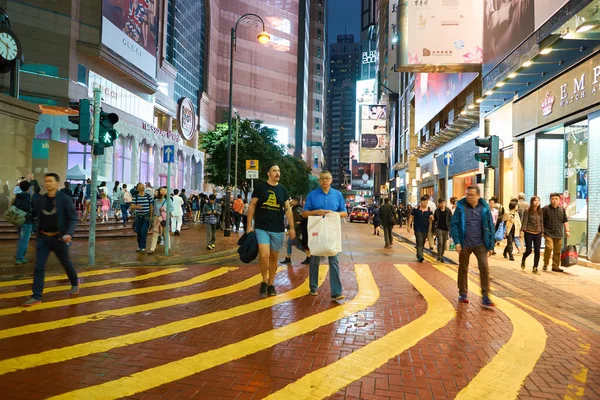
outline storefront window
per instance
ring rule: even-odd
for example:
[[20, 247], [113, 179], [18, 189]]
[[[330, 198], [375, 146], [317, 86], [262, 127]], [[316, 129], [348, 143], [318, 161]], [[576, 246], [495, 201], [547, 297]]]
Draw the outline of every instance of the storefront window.
[[113, 171], [113, 177], [114, 181], [118, 181], [124, 183], [123, 176], [123, 148], [122, 144], [124, 139], [125, 138], [121, 137], [113, 142], [114, 151], [113, 156], [114, 154]]
[[155, 152], [155, 147], [151, 146], [148, 150], [148, 181], [154, 185], [155, 184], [154, 179], [154, 162], [156, 151]]
[[565, 127], [566, 155], [566, 168], [565, 172], [566, 182], [566, 190], [564, 193], [564, 203], [569, 221], [571, 236], [566, 243], [577, 246], [579, 252], [585, 253], [587, 246], [588, 185], [588, 140], [589, 136], [588, 121], [584, 120], [569, 126]]
[[177, 181], [177, 185], [176, 187], [180, 189], [184, 188], [184, 157], [181, 151], [178, 155], [178, 166]]
[[131, 182], [132, 176], [132, 138], [125, 138], [124, 142], [123, 155], [123, 182]]
[[69, 136], [68, 141], [68, 149], [67, 170], [72, 168], [79, 164], [81, 168], [85, 169], [87, 168], [91, 169], [91, 163], [90, 146], [83, 145], [76, 140], [76, 139]]
[[140, 145], [140, 150], [139, 155], [140, 153], [139, 174], [139, 180], [142, 182], [150, 182], [150, 179], [148, 179], [148, 169], [149, 171], [148, 165], [150, 146], [143, 141]]

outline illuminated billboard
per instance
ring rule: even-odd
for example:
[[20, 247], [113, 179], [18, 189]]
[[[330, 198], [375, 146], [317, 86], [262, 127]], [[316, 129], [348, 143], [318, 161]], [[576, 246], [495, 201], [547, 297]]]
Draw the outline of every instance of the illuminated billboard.
[[359, 161], [362, 163], [387, 163], [387, 150], [389, 146], [389, 134], [387, 122], [387, 105], [382, 105], [373, 104], [369, 105], [361, 105], [360, 110], [360, 115], [359, 126], [360, 130], [359, 153]]
[[102, 11], [102, 44], [141, 70], [152, 78], [156, 77], [157, 29], [157, 2], [150, 0], [103, 0]]

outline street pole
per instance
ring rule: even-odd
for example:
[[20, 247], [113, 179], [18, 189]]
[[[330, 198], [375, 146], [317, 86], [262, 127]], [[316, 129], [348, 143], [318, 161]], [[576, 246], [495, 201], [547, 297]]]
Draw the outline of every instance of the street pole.
[[170, 211], [171, 205], [170, 207], [171, 179], [171, 167], [172, 163], [168, 162], [167, 181], [167, 187], [166, 210], [166, 216], [167, 214], [165, 229], [165, 256], [169, 256], [170, 238]]
[[[490, 187], [490, 178], [491, 174], [490, 170], [492, 169], [484, 167], [484, 197], [486, 200], [490, 198], [491, 194], [489, 193]], [[485, 118], [487, 119], [484, 119], [484, 138], [488, 138], [490, 135], [490, 119]]]
[[448, 197], [449, 191], [449, 166], [447, 161], [446, 160], [445, 175], [445, 190], [446, 192], [443, 197], [449, 201]]
[[225, 204], [225, 225], [224, 236], [228, 238], [231, 234], [230, 198], [231, 196], [231, 149], [232, 127], [232, 114], [233, 110], [232, 105], [233, 75], [233, 70], [235, 39], [236, 31], [235, 27], [231, 29], [230, 52], [229, 96], [228, 123], [228, 142], [227, 165], [227, 182]]
[[236, 146], [235, 165], [234, 186], [234, 197], [237, 198], [238, 190], [238, 148], [239, 128], [239, 115], [236, 120]]
[[[99, 163], [98, 157], [94, 153], [94, 147], [99, 141], [99, 133], [101, 98], [101, 88], [94, 88], [93, 91], [94, 97], [93, 101], [94, 107], [94, 114], [93, 137], [91, 154], [92, 158], [92, 172], [91, 177], [90, 200], [91, 204], [90, 223], [88, 247], [88, 263], [91, 267], [95, 265], [96, 224], [97, 212], [97, 193], [98, 161]], [[80, 110], [81, 113], [88, 110]]]

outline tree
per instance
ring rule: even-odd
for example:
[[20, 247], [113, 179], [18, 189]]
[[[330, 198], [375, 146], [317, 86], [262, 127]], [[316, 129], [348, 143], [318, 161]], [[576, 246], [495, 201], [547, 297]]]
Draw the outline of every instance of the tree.
[[[238, 136], [238, 187], [247, 195], [250, 188], [250, 181], [245, 179], [245, 160], [258, 160], [260, 168], [260, 180], [267, 180], [267, 169], [274, 163], [278, 164], [282, 172], [282, 184], [287, 187], [291, 195], [304, 195], [308, 192], [309, 184], [310, 168], [302, 161], [286, 154], [285, 147], [277, 142], [277, 133], [275, 129], [263, 126], [261, 121], [244, 119], [240, 121]], [[207, 181], [217, 186], [227, 186], [227, 150], [228, 124], [218, 124], [215, 130], [206, 132], [201, 138], [200, 148], [208, 155], [205, 166], [205, 172]], [[235, 129], [232, 133], [232, 151], [231, 184], [234, 185], [235, 163]], [[234, 129], [237, 127], [234, 120]]]

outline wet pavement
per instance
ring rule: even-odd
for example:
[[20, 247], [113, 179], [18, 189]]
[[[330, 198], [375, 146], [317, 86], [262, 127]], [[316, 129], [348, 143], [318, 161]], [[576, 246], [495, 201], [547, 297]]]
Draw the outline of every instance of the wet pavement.
[[[295, 249], [292, 267], [281, 267], [276, 278], [277, 296], [263, 299], [258, 295], [259, 267], [240, 263], [236, 258], [211, 255], [199, 262], [175, 264], [169, 267], [110, 265], [84, 272], [80, 295], [69, 299], [68, 282], [63, 275], [49, 274], [43, 304], [27, 309], [20, 307], [31, 286], [26, 279], [0, 282], [0, 390], [4, 399], [70, 398], [75, 399], [188, 399], [425, 399], [452, 398], [475, 399], [600, 399], [600, 307], [595, 296], [600, 285], [594, 272], [574, 270], [559, 276], [550, 273], [532, 277], [513, 265], [491, 259], [494, 310], [482, 309], [477, 271], [471, 267], [469, 304], [457, 303], [456, 265], [438, 263], [428, 255], [424, 263], [416, 262], [412, 244], [398, 241], [391, 250], [383, 249], [383, 237], [372, 236], [372, 227], [360, 224], [344, 224], [344, 251], [340, 258], [342, 280], [347, 301], [342, 306], [331, 301], [326, 265], [321, 268], [319, 295], [308, 296], [308, 267], [299, 263], [305, 256]], [[204, 248], [202, 236], [198, 233], [198, 249]]]

